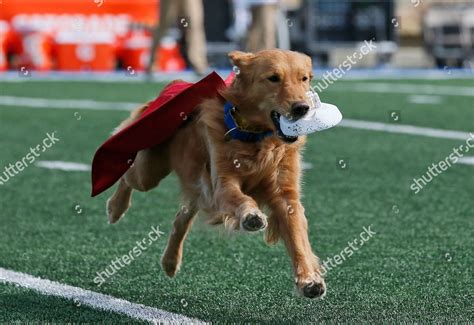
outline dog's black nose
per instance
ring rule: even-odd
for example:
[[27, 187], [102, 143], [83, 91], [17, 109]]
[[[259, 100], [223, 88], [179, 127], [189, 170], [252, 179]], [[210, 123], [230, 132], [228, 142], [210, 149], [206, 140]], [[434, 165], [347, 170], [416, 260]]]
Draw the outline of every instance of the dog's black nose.
[[291, 109], [292, 115], [294, 119], [298, 119], [305, 115], [308, 112], [309, 108], [308, 104], [307, 103], [303, 101], [301, 101], [293, 103]]

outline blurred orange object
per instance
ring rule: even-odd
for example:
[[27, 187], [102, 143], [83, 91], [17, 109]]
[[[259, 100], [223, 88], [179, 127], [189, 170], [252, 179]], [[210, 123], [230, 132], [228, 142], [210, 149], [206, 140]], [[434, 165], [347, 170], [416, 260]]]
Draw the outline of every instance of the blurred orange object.
[[8, 43], [7, 45], [9, 30], [9, 26], [7, 22], [5, 21], [0, 21], [0, 71], [2, 71], [7, 70], [8, 66], [7, 55]]
[[93, 15], [126, 15], [130, 17], [132, 21], [148, 24], [156, 24], [159, 0], [135, 0], [131, 1], [127, 0], [50, 0], [4, 0], [0, 2], [0, 19], [9, 21], [18, 15], [25, 15], [29, 18], [39, 18], [44, 15], [62, 16], [75, 15], [79, 14], [88, 16]]
[[[113, 70], [116, 65], [116, 40], [122, 38], [128, 33], [130, 23], [137, 23], [152, 25], [157, 24], [159, 0], [71, 0], [65, 1], [59, 0], [0, 0], [0, 21], [4, 20], [9, 23], [12, 37], [5, 46], [4, 33], [0, 30], [0, 69], [5, 69], [6, 61], [5, 53], [13, 54], [10, 68], [38, 70], [50, 70], [54, 64], [59, 70]], [[145, 61], [148, 54], [144, 50], [139, 56], [139, 61]], [[103, 39], [101, 33], [111, 33], [113, 40]]]
[[60, 33], [55, 36], [55, 47], [56, 65], [58, 70], [73, 71], [109, 71], [114, 70], [116, 59], [114, 42], [116, 37], [111, 33], [96, 33], [89, 35], [69, 33], [68, 32]]
[[[148, 63], [150, 54], [150, 49], [152, 40], [151, 35], [147, 32], [139, 30], [141, 31], [132, 31], [125, 39], [120, 47], [118, 56], [122, 64], [122, 67], [130, 71], [136, 70], [141, 71], [145, 69]], [[155, 62], [155, 67], [160, 70], [165, 71], [177, 71], [184, 70], [186, 66], [185, 62], [180, 53], [178, 43], [172, 39], [165, 39], [162, 43], [161, 47], [157, 50], [157, 55], [160, 59]]]
[[181, 55], [178, 43], [174, 39], [170, 39], [164, 38], [162, 41], [158, 51], [158, 62], [159, 70], [164, 71], [180, 71], [185, 69], [186, 65], [185, 61]]
[[125, 38], [121, 44], [118, 53], [118, 58], [120, 61], [123, 68], [130, 71], [135, 70], [140, 71], [144, 70], [148, 61], [149, 55], [149, 50], [151, 43], [151, 36], [147, 32], [139, 30], [140, 31], [131, 31]]
[[52, 48], [52, 38], [46, 33], [28, 30], [24, 30], [19, 32], [21, 36], [20, 49], [19, 55], [15, 62], [16, 68], [31, 69], [41, 71], [50, 71], [53, 65], [51, 52]]

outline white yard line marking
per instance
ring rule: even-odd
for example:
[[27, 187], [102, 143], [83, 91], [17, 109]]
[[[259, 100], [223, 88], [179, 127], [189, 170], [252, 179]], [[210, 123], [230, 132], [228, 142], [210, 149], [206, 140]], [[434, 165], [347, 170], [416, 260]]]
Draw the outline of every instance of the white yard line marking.
[[128, 301], [99, 293], [68, 285], [59, 283], [18, 272], [5, 269], [0, 267], [0, 282], [6, 282], [16, 284], [26, 288], [32, 289], [46, 295], [51, 295], [71, 300], [98, 309], [123, 314], [135, 319], [155, 323], [203, 323], [201, 320], [193, 319], [184, 316], [140, 304], [136, 304]]
[[126, 110], [128, 111], [138, 107], [140, 104], [135, 103], [113, 102], [105, 102], [92, 100], [72, 99], [57, 99], [35, 98], [26, 97], [4, 96], [0, 96], [0, 106], [16, 106], [38, 108], [67, 109], [78, 109], [101, 110]]
[[38, 167], [49, 169], [68, 171], [90, 171], [91, 169], [90, 165], [85, 164], [81, 163], [72, 162], [58, 161], [38, 161], [35, 165]]
[[[79, 108], [99, 110], [129, 110], [139, 106], [139, 103], [110, 102], [106, 102], [90, 100], [71, 100], [17, 97], [0, 96], [0, 106], [5, 103], [4, 99], [9, 97], [7, 106], [15, 99], [16, 104], [12, 105], [42, 108], [63, 108], [68, 109]], [[352, 128], [405, 134], [417, 135], [437, 138], [463, 140], [467, 139], [469, 136], [468, 132], [455, 131], [413, 126], [409, 125], [389, 124], [377, 122], [373, 122], [360, 120], [344, 119], [340, 124], [340, 126]]]
[[[38, 167], [55, 170], [72, 171], [90, 171], [91, 169], [90, 165], [85, 164], [81, 163], [72, 162], [58, 161], [38, 161], [35, 165]], [[313, 169], [313, 164], [308, 162], [303, 161], [301, 164], [302, 169]]]
[[411, 95], [407, 97], [407, 101], [410, 103], [415, 104], [421, 104], [434, 105], [441, 104], [443, 100], [442, 101], [442, 97], [433, 95]]
[[[131, 75], [125, 69], [124, 71], [110, 72], [59, 72], [61, 71], [43, 72], [31, 71], [30, 78], [16, 72], [10, 71], [2, 72], [2, 82], [15, 83], [53, 82], [63, 81], [70, 82], [77, 82], [112, 83], [143, 83], [144, 81], [161, 82], [169, 82], [172, 80], [180, 79], [195, 82], [201, 79], [201, 78], [191, 71], [169, 72], [162, 72], [154, 73], [152, 80], [149, 80], [146, 74], [141, 72]], [[225, 78], [231, 71], [229, 70], [220, 70], [220, 75]]]
[[458, 160], [458, 163], [463, 164], [470, 165], [474, 165], [474, 156], [468, 156], [464, 157], [460, 157]]
[[348, 119], [344, 119], [339, 125], [343, 127], [367, 130], [374, 131], [379, 131], [383, 132], [416, 135], [428, 137], [445, 139], [464, 140], [468, 139], [470, 136], [469, 132], [458, 131], [437, 129], [425, 127], [421, 127], [409, 125], [397, 124], [392, 124], [376, 122]]
[[454, 96], [461, 96], [474, 97], [474, 87], [452, 86], [420, 84], [387, 83], [377, 83], [354, 83], [340, 84], [335, 87], [329, 87], [325, 90], [340, 91], [349, 91], [371, 93], [397, 93], [437, 95]]
[[313, 168], [313, 164], [309, 162], [302, 161], [301, 164], [301, 168], [304, 170], [308, 170]]

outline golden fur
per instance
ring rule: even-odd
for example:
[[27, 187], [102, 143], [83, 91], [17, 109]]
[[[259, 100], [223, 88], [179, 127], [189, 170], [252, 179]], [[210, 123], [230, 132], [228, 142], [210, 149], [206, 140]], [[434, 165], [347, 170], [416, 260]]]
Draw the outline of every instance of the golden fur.
[[[276, 133], [276, 127], [271, 118], [272, 110], [291, 117], [292, 105], [305, 100], [305, 92], [309, 90], [312, 73], [311, 58], [299, 53], [279, 50], [266, 50], [254, 54], [235, 51], [229, 54], [231, 61], [240, 70], [230, 88], [221, 90], [222, 97], [232, 102], [247, 124], [274, 131], [274, 135], [256, 143], [251, 143], [226, 139], [224, 135], [228, 131], [223, 121], [223, 103], [220, 98], [206, 99], [196, 109], [190, 120], [168, 141], [153, 148], [139, 152], [133, 165], [120, 180], [116, 191], [107, 203], [109, 221], [115, 224], [131, 205], [132, 190], [147, 191], [157, 186], [172, 170], [177, 174], [181, 186], [183, 206], [177, 214], [169, 241], [162, 258], [162, 266], [167, 275], [174, 276], [180, 267], [183, 251], [183, 242], [198, 211], [203, 211], [212, 225], [224, 223], [227, 228], [254, 231], [265, 229], [267, 242], [274, 243], [281, 238], [285, 244], [292, 263], [296, 284], [301, 293], [310, 298], [324, 296], [325, 284], [321, 275], [322, 271], [317, 258], [313, 253], [307, 236], [307, 221], [300, 199], [300, 153], [305, 141], [304, 136], [292, 143], [285, 142]], [[134, 121], [145, 110], [146, 105], [132, 113], [131, 117], [118, 127], [122, 128]], [[263, 208], [270, 213], [268, 217], [262, 212]]]

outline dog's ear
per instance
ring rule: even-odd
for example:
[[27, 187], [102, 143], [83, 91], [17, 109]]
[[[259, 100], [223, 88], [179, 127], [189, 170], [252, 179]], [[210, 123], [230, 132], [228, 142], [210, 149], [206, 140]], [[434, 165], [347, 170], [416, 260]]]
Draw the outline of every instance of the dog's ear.
[[252, 60], [255, 56], [253, 53], [244, 52], [240, 51], [233, 51], [228, 54], [228, 56], [232, 64], [240, 69], [244, 68], [250, 64]]

